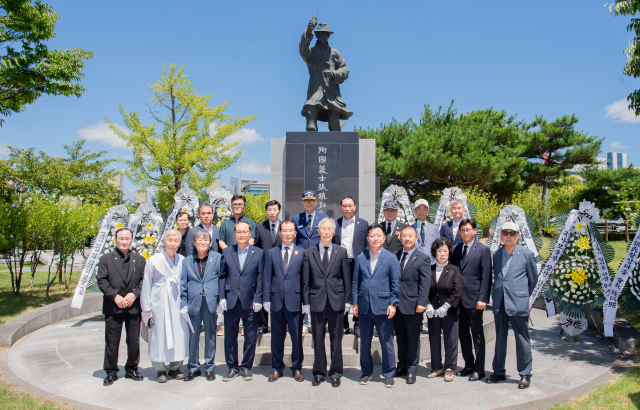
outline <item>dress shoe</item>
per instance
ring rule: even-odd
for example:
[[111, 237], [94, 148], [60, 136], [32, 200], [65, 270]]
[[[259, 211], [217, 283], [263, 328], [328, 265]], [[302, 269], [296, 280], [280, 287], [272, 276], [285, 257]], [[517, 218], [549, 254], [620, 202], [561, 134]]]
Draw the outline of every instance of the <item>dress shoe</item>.
[[163, 371], [159, 371], [158, 373], [157, 371], [157, 380], [155, 380], [159, 383], [165, 383], [168, 381], [167, 372]]
[[452, 382], [454, 379], [454, 374], [452, 369], [446, 369], [444, 373], [444, 381], [447, 382]]
[[312, 382], [312, 386], [319, 386], [324, 380], [324, 378], [318, 376], [314, 376], [314, 378]]
[[207, 382], [208, 381], [213, 381], [217, 378], [216, 377], [214, 372], [206, 372], [205, 374]]
[[504, 375], [499, 375], [494, 372], [492, 375], [493, 376], [488, 377], [485, 381], [490, 384], [499, 383], [497, 382], [502, 381], [506, 380], [506, 376]]
[[269, 383], [270, 382], [274, 382], [278, 380], [278, 378], [283, 376], [283, 372], [281, 372], [273, 371], [268, 378]]
[[408, 373], [407, 376], [406, 380], [406, 384], [414, 384], [416, 381], [416, 377], [415, 373]]
[[305, 380], [304, 377], [300, 371], [294, 371], [293, 374], [294, 379], [298, 382], [302, 382]]
[[108, 375], [103, 381], [103, 386], [109, 386], [113, 384], [114, 382], [118, 380], [118, 376], [116, 375]]
[[184, 373], [179, 369], [175, 369], [177, 370], [169, 370], [168, 375], [175, 379], [176, 380], [183, 380], [185, 377]]
[[468, 380], [471, 381], [477, 381], [483, 379], [485, 376], [485, 372], [483, 372], [479, 373], [474, 371], [471, 375]]
[[462, 377], [470, 375], [474, 372], [473, 368], [464, 368], [459, 371], [455, 373], [455, 376]]
[[520, 389], [526, 389], [530, 387], [530, 377], [521, 377], [518, 387]]
[[348, 327], [344, 328], [344, 334], [350, 334], [350, 329], [351, 328]]
[[252, 380], [253, 376], [251, 371], [248, 369], [243, 369], [242, 372], [242, 376], [243, 380], [248, 381]]
[[428, 378], [434, 378], [436, 377], [444, 374], [444, 369], [441, 369], [437, 370], [433, 370], [425, 377]]
[[228, 373], [223, 376], [223, 381], [230, 381], [240, 374], [240, 372], [233, 370], [229, 370]]
[[384, 386], [387, 388], [392, 388], [394, 385], [394, 381], [393, 377], [385, 377], [384, 380]]
[[332, 379], [331, 383], [332, 387], [339, 387], [341, 383], [341, 380], [339, 379]]
[[191, 381], [195, 379], [196, 377], [200, 377], [201, 375], [201, 370], [197, 370], [196, 372], [188, 372], [186, 376], [184, 377], [184, 381]]
[[407, 375], [407, 371], [406, 369], [402, 369], [400, 370], [396, 370], [394, 377], [402, 377]]
[[362, 375], [359, 380], [359, 384], [362, 385], [366, 385], [371, 379], [371, 375]]
[[144, 379], [144, 377], [139, 373], [135, 370], [129, 370], [131, 371], [127, 371], [125, 375], [125, 378], [131, 379], [135, 381], [143, 381]]

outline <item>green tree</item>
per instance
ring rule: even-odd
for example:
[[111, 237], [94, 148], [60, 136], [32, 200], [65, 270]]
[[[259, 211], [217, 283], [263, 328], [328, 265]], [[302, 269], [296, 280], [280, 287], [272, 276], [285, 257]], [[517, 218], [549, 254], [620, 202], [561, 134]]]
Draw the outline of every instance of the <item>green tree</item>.
[[265, 207], [266, 203], [270, 201], [270, 191], [266, 191], [258, 194], [245, 194], [247, 202], [244, 214], [258, 224], [264, 221], [268, 218], [265, 211]]
[[[163, 211], [173, 204], [173, 195], [186, 184], [195, 191], [199, 192], [213, 181], [218, 173], [232, 165], [241, 155], [230, 150], [240, 142], [225, 143], [224, 139], [236, 132], [257, 117], [231, 117], [224, 112], [227, 108], [227, 102], [216, 107], [208, 106], [212, 95], [198, 95], [193, 89], [192, 83], [184, 73], [184, 67], [178, 68], [173, 63], [168, 71], [164, 65], [162, 74], [158, 82], [150, 87], [153, 94], [151, 101], [154, 105], [149, 107], [149, 111], [154, 120], [152, 124], [146, 126], [135, 112], [126, 113], [121, 103], [119, 107], [125, 125], [131, 132], [126, 134], [107, 118], [107, 122], [113, 131], [126, 142], [133, 152], [133, 160], [128, 161], [127, 177], [140, 188], [156, 187], [159, 207]], [[156, 106], [162, 109], [166, 114], [155, 111]], [[157, 131], [159, 125], [161, 130]]]
[[[0, 0], [0, 47], [4, 52], [0, 54], [0, 115], [7, 116], [24, 110], [28, 104], [35, 102], [41, 95], [81, 96], [86, 90], [79, 82], [84, 76], [84, 60], [93, 58], [93, 53], [79, 48], [68, 50], [51, 50], [45, 42], [55, 37], [55, 25], [60, 16], [54, 12], [50, 6], [38, 0]], [[5, 121], [0, 118], [0, 125]]]
[[498, 202], [495, 195], [481, 191], [477, 186], [473, 186], [463, 192], [467, 195], [467, 199], [469, 203], [474, 205], [477, 211], [476, 221], [482, 228], [482, 236], [484, 237], [488, 236], [491, 222], [494, 217], [498, 216], [503, 205]]
[[[627, 31], [632, 32], [635, 36], [624, 51], [627, 57], [627, 62], [623, 69], [623, 73], [629, 77], [640, 78], [640, 18], [633, 17], [627, 27]], [[604, 5], [609, 7], [610, 12], [615, 16], [619, 15], [628, 16], [636, 16], [640, 11], [640, 0], [618, 0], [613, 3]], [[630, 103], [629, 108], [635, 111], [636, 116], [640, 115], [640, 90], [635, 90], [626, 98]]]
[[575, 130], [575, 125], [579, 119], [574, 115], [569, 116], [565, 115], [550, 123], [541, 116], [527, 126], [530, 130], [527, 140], [527, 144], [522, 156], [529, 159], [524, 169], [524, 178], [526, 186], [537, 184], [542, 187], [540, 195], [543, 202], [547, 188], [563, 177], [570, 175], [569, 170], [577, 165], [589, 165], [598, 163], [596, 157], [601, 150], [602, 140]]
[[402, 124], [394, 119], [391, 123], [382, 125], [379, 129], [359, 129], [361, 138], [376, 138], [376, 150], [377, 172], [381, 177], [381, 186], [396, 184], [412, 190], [419, 197], [433, 198], [434, 192], [451, 186], [467, 187], [476, 185], [503, 198], [522, 187], [521, 172], [526, 162], [521, 156], [522, 142], [525, 137], [524, 123], [502, 111], [490, 109], [475, 111], [459, 116], [452, 107], [453, 103], [446, 111], [441, 107], [436, 111], [426, 106], [418, 124], [410, 119]]

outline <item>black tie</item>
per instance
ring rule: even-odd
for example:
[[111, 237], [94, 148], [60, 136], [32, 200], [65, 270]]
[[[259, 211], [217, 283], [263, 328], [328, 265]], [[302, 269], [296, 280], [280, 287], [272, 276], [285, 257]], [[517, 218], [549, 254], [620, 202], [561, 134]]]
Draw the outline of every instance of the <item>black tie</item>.
[[271, 229], [272, 239], [275, 239], [276, 234], [275, 223], [272, 223], [271, 225]]
[[468, 245], [465, 244], [464, 247], [462, 257], [462, 262], [463, 264], [467, 255]]
[[401, 274], [403, 271], [406, 260], [406, 258], [408, 254], [408, 252], [404, 251], [403, 254], [403, 256], [400, 263], [401, 269]]
[[387, 223], [386, 235], [389, 235], [391, 232], [391, 224], [392, 223], [388, 222]]
[[289, 247], [285, 247], [284, 262], [284, 272], [286, 273], [288, 265], [289, 259]]
[[329, 246], [324, 246], [325, 250], [324, 254], [322, 259], [323, 267], [325, 274], [329, 272], [326, 271], [328, 271], [329, 253]]
[[424, 244], [425, 238], [425, 226], [426, 222], [423, 222], [421, 225], [421, 230], [420, 234], [422, 243]]

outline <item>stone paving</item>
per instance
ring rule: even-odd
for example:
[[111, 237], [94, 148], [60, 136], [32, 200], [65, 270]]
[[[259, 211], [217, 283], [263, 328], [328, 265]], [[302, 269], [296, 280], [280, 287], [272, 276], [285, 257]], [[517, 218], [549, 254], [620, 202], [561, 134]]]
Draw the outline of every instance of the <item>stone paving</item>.
[[[80, 408], [103, 409], [224, 409], [242, 406], [264, 409], [369, 409], [442, 409], [446, 408], [489, 409], [516, 405], [520, 408], [541, 408], [596, 387], [614, 374], [612, 366], [620, 367], [620, 357], [592, 330], [582, 333], [577, 343], [562, 340], [556, 318], [547, 318], [544, 311], [534, 309], [532, 313], [533, 371], [532, 386], [527, 390], [518, 390], [514, 339], [510, 333], [507, 363], [507, 382], [490, 386], [482, 382], [468, 382], [465, 377], [446, 384], [441, 377], [428, 380], [424, 377], [429, 370], [429, 361], [421, 362], [416, 385], [408, 385], [400, 378], [393, 389], [384, 388], [378, 365], [374, 371], [374, 380], [364, 387], [357, 383], [360, 374], [359, 367], [346, 367], [340, 388], [332, 388], [328, 382], [316, 387], [311, 387], [311, 367], [304, 367], [303, 373], [307, 381], [300, 383], [294, 381], [288, 368], [284, 377], [275, 383], [267, 383], [270, 366], [254, 366], [254, 379], [248, 382], [238, 378], [230, 382], [222, 382], [222, 376], [228, 370], [217, 356], [216, 381], [208, 382], [202, 377], [190, 382], [171, 380], [165, 384], [157, 384], [147, 354], [147, 344], [142, 340], [140, 371], [146, 378], [142, 383], [124, 379], [125, 344], [121, 344], [121, 377], [113, 386], [103, 387], [104, 324], [99, 314], [89, 314], [45, 327], [29, 335], [0, 356], [0, 371], [6, 380], [29, 392]], [[487, 347], [487, 372], [489, 375], [494, 346], [492, 341]], [[460, 355], [458, 365], [464, 364]]]

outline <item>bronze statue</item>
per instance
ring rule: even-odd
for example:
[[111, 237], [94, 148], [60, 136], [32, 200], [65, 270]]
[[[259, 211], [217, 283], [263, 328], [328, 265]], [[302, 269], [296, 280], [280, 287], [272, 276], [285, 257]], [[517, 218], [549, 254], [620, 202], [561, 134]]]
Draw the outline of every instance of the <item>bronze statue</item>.
[[[343, 83], [348, 78], [349, 70], [340, 52], [328, 46], [328, 39], [333, 33], [325, 23], [317, 24], [317, 17], [313, 17], [309, 23], [307, 29], [303, 32], [299, 47], [301, 57], [306, 62], [310, 76], [307, 94], [307, 100], [302, 109], [301, 115], [307, 118], [306, 131], [318, 131], [317, 120], [328, 122], [329, 131], [341, 131], [341, 125], [340, 120], [345, 120], [353, 115], [341, 97], [339, 84]], [[310, 47], [316, 25], [315, 36], [317, 40], [314, 46]]]

